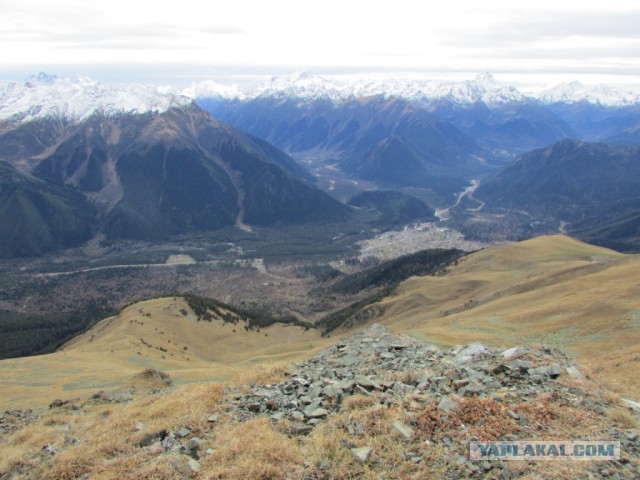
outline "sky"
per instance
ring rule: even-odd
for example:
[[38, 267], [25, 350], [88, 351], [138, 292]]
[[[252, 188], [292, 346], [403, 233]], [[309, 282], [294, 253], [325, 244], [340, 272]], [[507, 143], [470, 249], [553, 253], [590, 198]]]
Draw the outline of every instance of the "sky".
[[65, 76], [84, 75], [106, 83], [145, 83], [183, 85], [207, 79], [245, 85], [273, 75], [283, 75], [302, 70], [321, 75], [353, 75], [455, 79], [469, 78], [488, 71], [499, 80], [532, 91], [575, 79], [587, 84], [606, 83], [640, 89], [640, 0], [574, 0], [447, 0], [442, 2], [357, 0], [127, 0], [0, 0], [0, 80], [21, 80], [40, 71]]

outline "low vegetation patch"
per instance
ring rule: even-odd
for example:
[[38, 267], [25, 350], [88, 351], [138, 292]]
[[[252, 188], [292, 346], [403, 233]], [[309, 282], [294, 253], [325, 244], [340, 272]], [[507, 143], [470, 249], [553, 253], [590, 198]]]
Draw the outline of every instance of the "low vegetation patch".
[[246, 330], [257, 330], [279, 323], [297, 326], [306, 329], [315, 328], [312, 324], [298, 319], [292, 316], [280, 317], [275, 317], [265, 312], [240, 308], [229, 305], [214, 299], [190, 294], [186, 294], [184, 297], [189, 306], [201, 321], [211, 321], [215, 319], [219, 319], [226, 323], [236, 324], [244, 321]]

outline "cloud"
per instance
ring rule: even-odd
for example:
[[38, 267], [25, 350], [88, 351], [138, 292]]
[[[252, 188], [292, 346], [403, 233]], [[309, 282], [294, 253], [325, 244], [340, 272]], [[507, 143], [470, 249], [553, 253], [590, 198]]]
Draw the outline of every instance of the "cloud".
[[470, 49], [506, 46], [516, 44], [534, 45], [540, 42], [556, 41], [574, 37], [601, 39], [627, 39], [640, 40], [640, 10], [625, 12], [529, 12], [512, 12], [494, 16], [486, 23], [467, 27], [463, 33], [454, 28], [452, 31], [441, 30], [444, 45], [463, 47]]

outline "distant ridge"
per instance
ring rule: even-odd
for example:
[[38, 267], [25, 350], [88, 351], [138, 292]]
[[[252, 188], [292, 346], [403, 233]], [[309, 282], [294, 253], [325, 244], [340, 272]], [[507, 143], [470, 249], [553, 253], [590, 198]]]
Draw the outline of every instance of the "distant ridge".
[[[37, 177], [38, 181], [21, 182], [33, 190], [56, 192], [58, 212], [65, 212], [67, 225], [78, 223], [82, 235], [57, 236], [52, 233], [56, 226], [46, 224], [31, 210], [15, 210], [23, 215], [17, 219], [5, 208], [3, 222], [10, 230], [23, 222], [27, 229], [42, 228], [47, 231], [37, 248], [26, 243], [12, 247], [7, 237], [1, 238], [3, 256], [32, 255], [60, 247], [69, 247], [95, 233], [105, 234], [108, 239], [134, 239], [156, 241], [176, 235], [190, 234], [235, 226], [246, 229], [251, 225], [272, 225], [276, 223], [302, 223], [344, 219], [350, 214], [349, 208], [313, 186], [310, 175], [291, 158], [271, 145], [214, 119], [193, 104], [159, 113], [107, 115], [99, 113], [76, 123], [58, 123], [47, 117], [0, 131], [0, 160], [13, 165], [25, 175]], [[15, 173], [2, 178], [15, 189], [20, 177]], [[54, 200], [50, 193], [45, 198]]]

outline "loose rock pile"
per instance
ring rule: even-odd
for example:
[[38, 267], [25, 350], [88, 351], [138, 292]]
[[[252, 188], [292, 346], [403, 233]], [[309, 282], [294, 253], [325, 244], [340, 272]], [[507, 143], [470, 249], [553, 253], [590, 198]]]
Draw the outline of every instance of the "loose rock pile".
[[[274, 421], [286, 420], [291, 423], [290, 434], [307, 435], [318, 425], [340, 411], [346, 399], [357, 394], [370, 397], [383, 406], [401, 405], [412, 395], [423, 399], [425, 406], [432, 405], [445, 417], [465, 398], [475, 397], [493, 399], [504, 405], [519, 404], [546, 394], [559, 404], [604, 416], [612, 405], [576, 386], [574, 382], [558, 382], [562, 377], [581, 381], [583, 377], [576, 364], [567, 355], [554, 348], [523, 346], [503, 350], [474, 344], [445, 351], [404, 336], [392, 335], [384, 326], [374, 325], [368, 329], [344, 339], [306, 361], [294, 365], [289, 378], [277, 384], [252, 386], [249, 391], [236, 389], [229, 392], [233, 400], [233, 416], [241, 420], [257, 415], [266, 415]], [[611, 427], [606, 435], [606, 440], [619, 441], [626, 457], [617, 463], [599, 462], [587, 478], [640, 478], [640, 440], [636, 431], [626, 432]], [[471, 462], [460, 452], [460, 445], [445, 436], [443, 443], [457, 461], [461, 478], [493, 478], [491, 471], [498, 478], [512, 478], [505, 461]], [[396, 433], [408, 440], [415, 436], [414, 426], [396, 422], [393, 426]], [[506, 413], [523, 429], [531, 429], [527, 417], [509, 409]], [[353, 457], [366, 463], [372, 450], [368, 447], [352, 448]], [[410, 461], [421, 462], [420, 457], [409, 453]], [[519, 440], [516, 435], [506, 440]], [[628, 457], [636, 459], [631, 465]]]
[[[275, 420], [286, 417], [312, 427], [320, 422], [333, 412], [339, 411], [344, 400], [355, 393], [374, 397], [386, 407], [399, 402], [409, 393], [427, 393], [440, 409], [448, 411], [456, 405], [455, 397], [479, 395], [487, 396], [499, 390], [514, 391], [520, 398], [559, 389], [554, 381], [561, 376], [581, 377], [579, 370], [570, 358], [558, 350], [547, 348], [517, 347], [507, 350], [491, 349], [479, 344], [474, 344], [443, 351], [434, 346], [423, 344], [410, 338], [393, 335], [383, 326], [374, 325], [365, 331], [352, 335], [306, 361], [295, 365], [290, 379], [274, 385], [254, 387], [249, 393], [236, 393], [235, 401], [239, 415], [256, 414], [268, 414]], [[311, 429], [300, 427], [300, 433], [306, 433]], [[594, 400], [593, 408], [599, 407]]]
[[[505, 350], [475, 344], [444, 350], [417, 341], [409, 337], [391, 334], [384, 326], [374, 325], [364, 331], [347, 337], [309, 359], [293, 365], [282, 381], [269, 385], [253, 384], [227, 388], [225, 397], [200, 425], [183, 425], [159, 431], [150, 431], [141, 423], [135, 424], [136, 444], [145, 454], [171, 460], [172, 469], [182, 478], [200, 477], [202, 457], [216, 454], [218, 430], [261, 416], [271, 419], [275, 428], [286, 435], [297, 437], [300, 446], [327, 428], [340, 428], [343, 436], [339, 443], [354, 464], [378, 473], [379, 478], [401, 478], [393, 470], [404, 463], [414, 473], [431, 472], [433, 457], [429, 458], [430, 449], [445, 452], [434, 461], [445, 463], [442, 478], [451, 479], [463, 478], [505, 480], [533, 473], [529, 478], [539, 478], [535, 464], [514, 471], [513, 464], [501, 460], [471, 461], [466, 457], [466, 443], [471, 440], [490, 440], [481, 436], [489, 432], [497, 433], [495, 439], [513, 441], [559, 434], [552, 423], [567, 420], [575, 424], [584, 419], [597, 427], [600, 440], [619, 441], [623, 455], [619, 461], [591, 462], [581, 479], [640, 479], [640, 436], [637, 428], [621, 428], [606, 418], [613, 406], [606, 398], [593, 392], [575, 363], [561, 351], [546, 347], [519, 346]], [[349, 408], [371, 409], [380, 412], [400, 412], [387, 421], [384, 440], [399, 444], [396, 458], [382, 466], [380, 448], [371, 443], [367, 425], [349, 416], [355, 412]], [[12, 411], [0, 416], [0, 433], [7, 433], [34, 420], [36, 416], [32, 411]], [[133, 398], [126, 392], [98, 392], [81, 406], [131, 402]], [[303, 464], [313, 473], [290, 478], [330, 478], [328, 459]], [[66, 434], [63, 445], [45, 445], [40, 453], [43, 462], [55, 456], [78, 441]], [[61, 408], [83, 414], [79, 402], [56, 400], [49, 407], [53, 409]], [[567, 437], [549, 437], [560, 441], [579, 439], [595, 440], [574, 426]], [[541, 418], [535, 409], [540, 398], [549, 400], [551, 410], [542, 412], [559, 415]], [[163, 372], [144, 373], [144, 378], [160, 379], [163, 387], [170, 388], [171, 382]], [[479, 416], [464, 415], [467, 408], [478, 408]], [[485, 406], [495, 409], [494, 419], [481, 408]], [[154, 389], [153, 394], [162, 394], [164, 389]], [[488, 424], [493, 430], [481, 430]]]
[[5, 411], [0, 417], [0, 434], [8, 434], [18, 429], [35, 421], [38, 417], [37, 413], [30, 409], [20, 410]]

